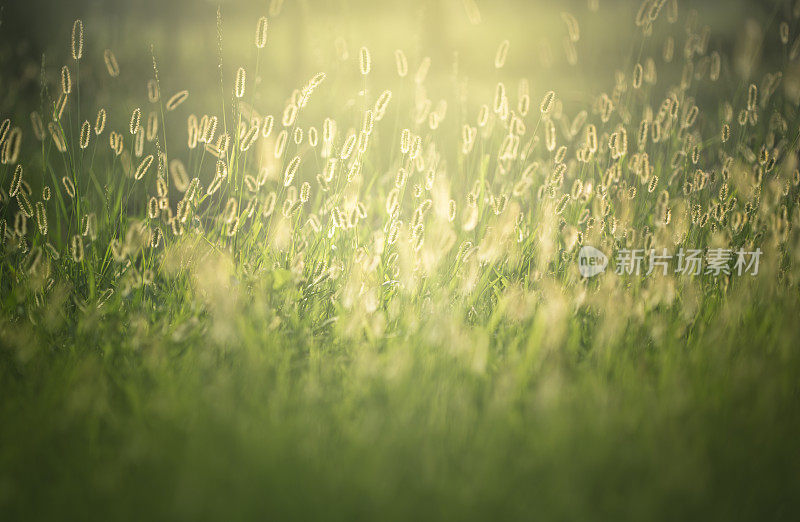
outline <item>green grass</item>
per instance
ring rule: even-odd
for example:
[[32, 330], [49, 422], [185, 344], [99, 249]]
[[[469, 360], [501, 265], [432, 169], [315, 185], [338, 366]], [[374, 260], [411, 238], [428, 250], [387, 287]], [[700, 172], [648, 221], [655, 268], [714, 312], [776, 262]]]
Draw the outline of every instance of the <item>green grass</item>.
[[[791, 519], [797, 508], [798, 356], [792, 329], [796, 308], [794, 299], [778, 298], [774, 307], [745, 313], [734, 330], [725, 327], [726, 306], [688, 338], [673, 338], [657, 344], [641, 338], [602, 346], [573, 344], [572, 350], [557, 350], [521, 370], [533, 347], [494, 357], [487, 376], [465, 371], [447, 342], [434, 343], [419, 334], [392, 341], [347, 343], [289, 334], [265, 335], [261, 319], [247, 316], [236, 327], [237, 336], [222, 345], [204, 340], [198, 331], [174, 342], [173, 328], [141, 311], [124, 316], [82, 319], [68, 346], [42, 346], [25, 365], [4, 364], [2, 415], [3, 503], [13, 518], [53, 518], [67, 513], [94, 518], [247, 518], [261, 516], [309, 518], [460, 518]], [[34, 333], [4, 325], [3, 339], [28, 336], [25, 345], [34, 344]], [[502, 329], [496, 336], [529, 337], [528, 328]], [[463, 333], [478, 340], [488, 333], [478, 326]], [[508, 347], [490, 341], [490, 350], [499, 352]], [[611, 350], [605, 361], [595, 354]]]
[[[376, 56], [372, 75], [360, 77], [355, 46], [348, 60], [332, 59], [324, 80], [288, 130], [287, 149], [276, 156], [272, 152], [286, 100], [270, 106], [253, 80], [266, 57], [254, 54], [243, 99], [233, 96], [236, 66], [219, 68], [215, 84], [180, 85], [153, 49], [162, 98], [150, 104], [142, 87], [155, 74], [150, 64], [109, 79], [102, 65], [102, 43], [88, 41], [82, 61], [44, 59], [34, 96], [28, 78], [13, 79], [1, 113], [24, 137], [18, 158], [6, 138], [1, 168], [0, 325], [0, 511], [2, 519], [206, 520], [291, 519], [794, 520], [800, 512], [800, 352], [798, 342], [798, 103], [792, 87], [796, 56], [774, 36], [784, 13], [793, 38], [797, 20], [780, 4], [756, 44], [764, 58], [755, 62], [759, 76], [784, 70], [783, 85], [771, 91], [769, 76], [742, 78], [724, 48], [719, 80], [707, 73], [716, 42], [686, 58], [685, 39], [702, 37], [703, 26], [689, 24], [683, 7], [674, 25], [661, 12], [650, 37], [631, 25], [632, 51], [617, 66], [627, 78], [605, 92], [615, 105], [606, 122], [596, 108], [601, 93], [588, 86], [544, 115], [538, 105], [547, 89], [534, 82], [517, 153], [500, 158], [508, 126], [494, 112], [465, 153], [462, 125], [475, 125], [481, 103], [491, 106], [495, 82], [504, 81], [510, 110], [517, 111], [517, 82], [499, 70], [462, 100], [446, 66], [431, 67], [430, 83], [449, 103], [438, 127], [416, 116], [415, 57], [407, 79]], [[622, 248], [727, 248], [764, 251], [757, 275], [616, 275], [613, 269], [587, 280], [577, 273], [580, 246], [593, 244], [614, 259]], [[335, 118], [334, 157], [385, 88], [393, 91], [388, 111], [375, 125], [353, 180], [341, 164], [326, 190], [317, 179], [327, 160], [321, 146], [308, 147], [309, 125], [322, 135], [325, 117]], [[218, 160], [202, 145], [187, 147], [187, 118], [218, 115], [218, 134], [230, 132], [226, 179], [219, 191], [208, 195]], [[271, 136], [242, 152], [237, 124], [248, 126], [249, 108], [276, 118]], [[160, 129], [137, 156], [128, 121], [135, 107], [157, 116]], [[47, 231], [9, 191], [17, 164], [23, 167], [23, 194], [47, 210]], [[109, 112], [109, 125], [82, 150], [77, 137], [84, 118], [93, 123], [100, 101]], [[51, 118], [63, 62], [73, 71], [73, 90], [62, 118]], [[28, 114], [35, 108], [68, 145], [60, 152], [50, 134], [37, 140]], [[633, 65], [653, 57], [659, 80], [631, 88]], [[173, 173], [176, 158], [201, 185], [189, 204]], [[758, 85], [757, 121], [737, 123], [750, 83]], [[639, 120], [661, 121], [663, 138], [637, 146]], [[422, 139], [424, 169], [400, 145], [403, 128]], [[386, 209], [400, 167], [410, 171], [394, 215]], [[607, 142], [622, 127], [627, 131], [628, 153], [615, 157]], [[167, 154], [163, 174], [156, 160], [139, 181], [132, 176], [145, 156]], [[579, 161], [589, 124], [596, 126], [599, 148]], [[175, 111], [166, 111], [166, 99], [186, 87], [191, 97]], [[284, 168], [297, 154], [302, 160], [294, 182], [284, 187]], [[670, 96], [680, 105], [675, 118], [657, 115], [663, 99]], [[663, 36], [675, 37], [676, 60], [662, 59]], [[149, 198], [162, 198], [169, 209], [148, 216]], [[119, 156], [108, 147], [111, 130], [123, 135]], [[700, 109], [696, 123], [679, 129], [693, 103]], [[359, 201], [365, 214], [350, 226], [332, 226], [356, 213]], [[248, 188], [263, 166], [270, 173], [263, 187]], [[688, 59], [700, 76], [679, 84]], [[307, 202], [291, 197], [306, 181], [312, 188]], [[548, 122], [553, 121], [557, 147], [546, 148]], [[567, 146], [562, 180], [556, 162], [560, 146]], [[729, 103], [731, 139], [720, 139]], [[642, 172], [639, 152], [646, 152], [652, 173]], [[76, 185], [75, 198], [65, 191], [64, 175]], [[301, 145], [291, 139], [297, 127], [305, 131]], [[263, 212], [271, 196], [277, 200], [274, 213]], [[449, 199], [456, 201], [455, 220], [448, 217]], [[114, 95], [141, 84], [138, 94]], [[171, 219], [188, 208], [181, 226]], [[434, 111], [441, 95], [428, 93]]]

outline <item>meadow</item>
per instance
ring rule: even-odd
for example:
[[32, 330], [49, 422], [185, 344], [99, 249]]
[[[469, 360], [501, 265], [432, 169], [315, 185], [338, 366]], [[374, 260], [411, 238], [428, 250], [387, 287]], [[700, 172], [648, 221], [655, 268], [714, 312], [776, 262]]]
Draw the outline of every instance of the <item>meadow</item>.
[[[416, 3], [392, 25], [388, 6], [367, 30], [352, 26], [375, 13], [274, 0], [243, 8], [236, 3], [199, 7], [195, 24], [145, 11], [116, 31], [91, 10], [55, 22], [45, 43], [0, 36], [0, 469], [0, 520], [236, 520], [245, 519], [406, 520], [795, 520], [800, 514], [800, 241], [800, 144], [800, 2], [718, 5], [687, 0], [579, 1], [558, 6], [466, 0]], [[540, 8], [529, 29], [513, 19]]]

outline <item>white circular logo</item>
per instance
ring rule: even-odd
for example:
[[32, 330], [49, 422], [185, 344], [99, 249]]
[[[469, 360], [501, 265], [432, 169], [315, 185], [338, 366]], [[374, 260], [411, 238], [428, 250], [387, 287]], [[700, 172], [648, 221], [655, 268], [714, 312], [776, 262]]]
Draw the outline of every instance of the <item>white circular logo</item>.
[[588, 278], [601, 273], [605, 270], [608, 264], [608, 257], [602, 252], [594, 247], [586, 245], [580, 249], [578, 259], [580, 273], [583, 277]]

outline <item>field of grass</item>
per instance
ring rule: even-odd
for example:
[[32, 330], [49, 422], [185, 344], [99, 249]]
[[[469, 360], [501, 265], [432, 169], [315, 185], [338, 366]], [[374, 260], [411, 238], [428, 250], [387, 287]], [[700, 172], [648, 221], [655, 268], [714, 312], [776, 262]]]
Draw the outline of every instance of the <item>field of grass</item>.
[[[800, 513], [800, 170], [800, 3], [774, 2], [737, 19], [749, 6], [651, 0], [639, 3], [588, 0], [539, 10], [533, 37], [515, 19], [525, 3], [435, 2], [392, 20], [387, 11], [365, 32], [354, 29], [358, 11], [272, 0], [247, 19], [240, 7], [198, 8], [203, 25], [157, 20], [133, 32], [115, 31], [89, 12], [61, 21], [48, 44], [0, 40], [0, 314], [0, 520], [229, 520], [252, 519], [395, 520], [796, 520]], [[595, 247], [609, 260], [606, 270], [584, 278], [584, 247]], [[685, 270], [689, 251], [700, 261], [697, 273]], [[642, 264], [626, 266], [625, 257], [639, 252]], [[227, 8], [245, 20], [226, 25]]]

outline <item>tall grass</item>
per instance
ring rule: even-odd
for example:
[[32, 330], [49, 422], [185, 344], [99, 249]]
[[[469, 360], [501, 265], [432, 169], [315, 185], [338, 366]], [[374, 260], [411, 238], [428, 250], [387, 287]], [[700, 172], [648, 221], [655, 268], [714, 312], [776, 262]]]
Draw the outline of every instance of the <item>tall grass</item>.
[[[267, 35], [281, 18], [252, 20], [254, 58], [228, 77], [220, 66], [218, 86], [186, 85], [170, 95], [161, 84], [169, 73], [152, 47], [152, 69], [128, 71], [80, 19], [72, 25], [70, 64], [41, 63], [39, 107], [32, 116], [5, 104], [0, 143], [0, 508], [12, 518], [297, 518], [790, 519], [797, 514], [800, 353], [797, 349], [798, 250], [798, 9], [780, 4], [770, 25], [742, 36], [734, 55], [715, 47], [713, 29], [672, 0], [646, 0], [626, 29], [636, 34], [639, 54], [609, 70], [614, 85], [606, 93], [581, 85], [585, 105], [566, 104], [556, 91], [502, 73], [517, 44], [502, 37], [487, 71], [497, 74], [492, 98], [471, 95], [457, 71], [458, 97], [429, 98], [430, 59], [410, 60], [401, 48], [384, 64], [363, 45], [335, 70], [311, 71], [278, 108], [261, 106], [255, 95], [265, 77], [263, 54], [272, 51]], [[581, 13], [563, 13], [566, 59], [580, 67]], [[140, 83], [140, 99], [109, 96], [110, 104], [81, 115], [86, 103], [122, 82]], [[579, 275], [579, 252], [591, 245], [608, 256], [609, 268], [593, 278]], [[191, 92], [219, 88], [219, 105], [201, 108]], [[614, 269], [632, 250], [642, 257], [637, 270]], [[759, 265], [738, 266], [737, 252], [760, 253]], [[689, 251], [701, 262], [696, 274], [683, 272]], [[223, 58], [223, 17], [218, 11], [219, 60]], [[480, 8], [465, 1], [470, 20], [480, 23]], [[398, 69], [389, 86], [376, 69]]]

